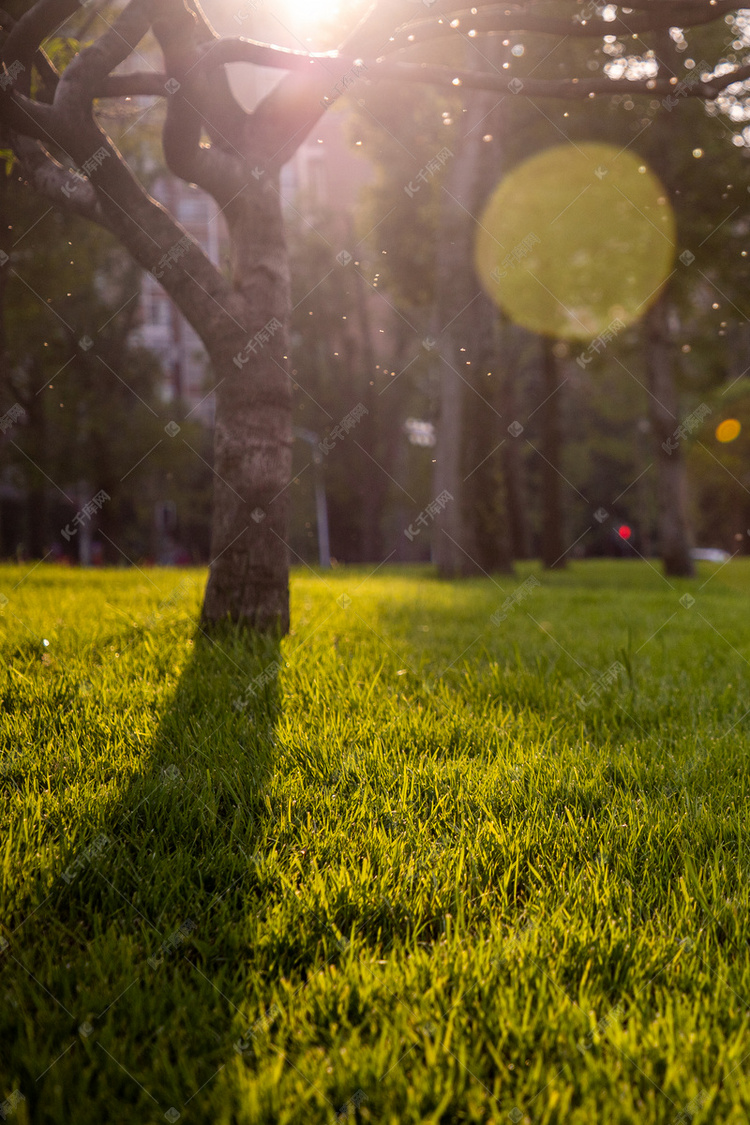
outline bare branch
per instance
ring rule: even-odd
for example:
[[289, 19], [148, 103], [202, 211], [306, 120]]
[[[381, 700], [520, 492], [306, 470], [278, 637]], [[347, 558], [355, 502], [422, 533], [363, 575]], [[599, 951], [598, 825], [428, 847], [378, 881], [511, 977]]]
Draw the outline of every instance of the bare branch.
[[133, 72], [117, 75], [110, 75], [102, 82], [93, 88], [93, 97], [98, 98], [112, 98], [146, 96], [163, 97], [169, 95], [169, 89], [167, 85], [169, 78], [167, 73], [148, 72]]
[[732, 0], [718, 0], [712, 8], [694, 3], [682, 6], [679, 10], [649, 9], [648, 14], [619, 17], [609, 22], [597, 17], [581, 21], [559, 19], [500, 8], [484, 10], [480, 16], [467, 10], [451, 13], [451, 20], [420, 20], [401, 29], [388, 47], [388, 53], [432, 40], [466, 35], [470, 30], [478, 34], [497, 33], [519, 33], [550, 34], [558, 37], [599, 38], [609, 35], [620, 37], [633, 35], [675, 26], [676, 18], [679, 14], [679, 26], [688, 28], [710, 23], [738, 8]]
[[[707, 10], [718, 7], [718, 2], [715, 6], [711, 0], [634, 0], [626, 5], [632, 9], [653, 12], [657, 10], [665, 12], [673, 21], [672, 26], [690, 26], [684, 23], [679, 20], [685, 18], [684, 14], [687, 9]], [[740, 5], [734, 4], [733, 10], [737, 10]]]
[[[34, 54], [34, 64], [39, 74], [47, 98], [51, 102], [59, 76], [58, 72], [45, 52], [40, 47]], [[0, 9], [0, 29], [8, 35], [16, 23], [12, 16], [3, 9]]]
[[196, 54], [195, 61], [203, 70], [212, 69], [230, 63], [241, 61], [248, 62], [261, 66], [292, 70], [303, 70], [313, 62], [338, 64], [342, 56], [339, 50], [319, 53], [293, 50], [239, 37], [237, 38], [221, 38], [209, 47]]
[[[204, 51], [209, 50], [217, 38], [196, 2], [192, 12], [178, 0], [161, 0], [153, 30], [164, 54], [166, 68], [170, 75], [166, 89], [175, 89], [169, 101], [162, 139], [167, 165], [175, 175], [201, 186], [223, 205], [247, 183], [243, 145], [247, 115], [232, 94], [226, 74], [223, 70], [209, 74], [199, 66]], [[211, 151], [201, 147], [201, 135], [205, 128], [212, 142]]]
[[[204, 291], [212, 306], [205, 325], [195, 325], [198, 333], [216, 331], [217, 317], [228, 323], [241, 321], [240, 304], [230, 285], [179, 223], [151, 198], [93, 117], [93, 101], [97, 86], [105, 84], [110, 71], [131, 54], [150, 25], [155, 0], [130, 0], [118, 19], [95, 43], [81, 51], [60, 76], [52, 105], [37, 104], [11, 88], [0, 92], [3, 121], [12, 130], [11, 141], [33, 186], [63, 209], [89, 217], [109, 229], [144, 269], [154, 271], [179, 242], [186, 246], [179, 268], [160, 270], [161, 283], [180, 309], [189, 317], [194, 310], [196, 284]], [[78, 8], [77, 0], [41, 0], [12, 29], [6, 42], [14, 42], [13, 55], [34, 53], [47, 32], [54, 31], [54, 20]], [[85, 172], [67, 172], [42, 148], [51, 145], [64, 151]]]
[[3, 123], [20, 135], [32, 137], [46, 144], [60, 144], [65, 149], [56, 132], [56, 119], [51, 105], [39, 102], [11, 89], [0, 90], [0, 113]]
[[54, 204], [61, 211], [90, 220], [105, 228], [109, 228], [92, 185], [86, 180], [73, 174], [52, 157], [39, 142], [25, 137], [17, 137], [14, 146], [14, 150], [21, 164], [22, 169], [35, 191]]
[[[529, 97], [549, 97], [571, 99], [587, 97], [591, 94], [647, 93], [658, 95], [674, 93], [677, 83], [669, 79], [654, 78], [638, 80], [600, 78], [572, 79], [509, 79], [507, 74], [464, 71], [438, 65], [386, 63], [379, 62], [368, 70], [368, 77], [394, 79], [402, 81], [425, 83], [442, 87], [462, 87], [512, 93]], [[687, 96], [713, 100], [726, 87], [750, 78], [750, 67], [745, 66], [707, 81], [683, 86], [682, 91]]]
[[703, 98], [711, 101], [723, 91], [736, 83], [747, 81], [750, 77], [750, 66], [746, 65], [726, 74], [714, 77], [708, 82], [691, 85], [687, 93], [692, 96]]
[[64, 71], [59, 80], [54, 103], [56, 107], [77, 117], [83, 112], [89, 114], [93, 99], [93, 90], [123, 61], [133, 52], [150, 27], [150, 0], [129, 0], [128, 4], [111, 27], [95, 41], [77, 54]]
[[[665, 26], [691, 26], [689, 20], [704, 13], [723, 11], [724, 7], [735, 12], [741, 5], [727, 0], [676, 0], [629, 0], [623, 6], [631, 10], [645, 11], [652, 14], [659, 13], [659, 17], [670, 22]], [[529, 16], [535, 18], [534, 9], [546, 10], [547, 5], [537, 0], [514, 0], [501, 6], [497, 0], [473, 0], [470, 7], [483, 13], [493, 9], [514, 17], [520, 24], [519, 29], [523, 29], [523, 20]], [[440, 18], [452, 18], [459, 14], [459, 6], [455, 0], [434, 0], [430, 5], [430, 15]], [[580, 6], [576, 12], [576, 0], [570, 0], [571, 9], [577, 19], [582, 20]], [[468, 15], [468, 8], [463, 9]], [[587, 14], [583, 18], [588, 19]]]
[[[544, 96], [570, 98], [585, 98], [591, 93], [611, 94], [634, 93], [664, 94], [674, 92], [675, 84], [666, 79], [649, 79], [637, 80], [598, 78], [551, 80], [543, 79], [523, 79], [518, 90], [512, 79], [488, 72], [468, 72], [451, 68], [426, 68], [414, 63], [416, 69], [406, 72], [401, 64], [365, 63], [361, 60], [339, 59], [339, 63], [346, 69], [359, 65], [366, 71], [368, 80], [417, 81], [441, 86], [456, 85], [488, 90], [509, 91], [522, 96]], [[137, 96], [141, 95], [168, 96], [164, 86], [168, 80], [166, 74], [122, 76], [122, 81], [111, 79], [104, 85], [100, 97]], [[705, 82], [693, 83], [684, 89], [685, 96], [712, 100], [727, 87], [750, 78], [749, 68], [743, 67]]]
[[30, 70], [37, 50], [45, 39], [51, 35], [80, 7], [79, 0], [39, 0], [31, 8], [20, 17], [12, 28], [0, 52], [0, 58], [8, 65], [18, 62], [22, 64], [26, 70]]
[[34, 59], [34, 64], [39, 75], [46, 97], [49, 102], [53, 101], [59, 78], [59, 73], [47, 54], [41, 47], [35, 54]]
[[[229, 62], [256, 61], [259, 47], [272, 53], [263, 56], [267, 65], [289, 68], [307, 77], [314, 66], [316, 73], [314, 80], [318, 88], [327, 81], [333, 86], [329, 68], [335, 64], [337, 77], [357, 68], [370, 80], [419, 82], [444, 87], [463, 87], [548, 97], [581, 98], [593, 93], [615, 94], [624, 92], [665, 94], [673, 91], [675, 84], [668, 79], [655, 78], [639, 80], [611, 79], [605, 77], [560, 79], [509, 78], [508, 74], [469, 71], [436, 64], [409, 63], [383, 58], [368, 60], [338, 53], [321, 55], [282, 51], [244, 39], [220, 40], [210, 53], [203, 57], [202, 65], [211, 67]], [[718, 76], [710, 81], [691, 84], [685, 91], [690, 96], [711, 100], [730, 84], [747, 79], [746, 68], [738, 68], [729, 74]], [[270, 105], [274, 98], [274, 90], [261, 105]], [[321, 79], [321, 66], [326, 68]]]

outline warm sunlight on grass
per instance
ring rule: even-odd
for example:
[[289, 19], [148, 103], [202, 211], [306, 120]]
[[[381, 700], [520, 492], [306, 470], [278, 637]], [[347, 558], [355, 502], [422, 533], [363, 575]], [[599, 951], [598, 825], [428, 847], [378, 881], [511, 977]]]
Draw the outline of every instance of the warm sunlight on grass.
[[[297, 574], [293, 587], [294, 633], [279, 647], [228, 633], [216, 644], [194, 635], [203, 573], [160, 570], [103, 572], [2, 568], [2, 796], [5, 815], [0, 916], [2, 1097], [21, 1091], [15, 1121], [85, 1125], [136, 1121], [326, 1123], [346, 1106], [349, 1120], [411, 1124], [426, 1122], [664, 1122], [699, 1104], [709, 1121], [745, 1122], [748, 1110], [749, 899], [745, 825], [750, 811], [747, 723], [750, 567], [744, 559], [671, 586], [644, 563], [588, 562], [548, 575], [527, 567], [500, 589], [491, 581], [439, 582], [427, 568]], [[505, 603], [529, 573], [539, 579], [522, 603]]]

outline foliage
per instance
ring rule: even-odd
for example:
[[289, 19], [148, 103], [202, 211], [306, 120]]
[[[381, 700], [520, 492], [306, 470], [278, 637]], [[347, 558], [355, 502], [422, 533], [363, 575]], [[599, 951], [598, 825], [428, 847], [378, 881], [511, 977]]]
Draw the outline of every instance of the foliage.
[[[176, 443], [165, 436], [164, 428], [180, 405], [164, 402], [164, 375], [154, 354], [131, 343], [128, 333], [138, 324], [141, 272], [108, 237], [82, 220], [58, 214], [23, 189], [18, 175], [6, 174], [4, 215], [9, 256], [4, 281], [5, 361], [1, 386], [2, 414], [18, 402], [25, 411], [24, 419], [4, 438], [3, 481], [17, 495], [16, 510], [0, 546], [7, 551], [46, 555], [51, 548], [76, 556], [77, 540], [66, 543], [59, 532], [100, 489], [112, 498], [99, 517], [102, 548], [110, 562], [154, 553], [154, 503], [167, 500], [178, 501], [181, 538], [196, 545], [198, 558], [207, 556], [210, 471], [184, 444], [186, 440], [210, 460], [203, 428], [180, 413], [181, 435]], [[45, 255], [35, 252], [33, 240], [45, 240]]]
[[[709, 546], [747, 553], [750, 536], [750, 425], [750, 388], [743, 378], [709, 399], [713, 411], [689, 447], [689, 466], [692, 482], [696, 523], [701, 533], [701, 542]], [[716, 429], [725, 419], [736, 419], [741, 425], [741, 432], [735, 440], [724, 444], [716, 439]]]

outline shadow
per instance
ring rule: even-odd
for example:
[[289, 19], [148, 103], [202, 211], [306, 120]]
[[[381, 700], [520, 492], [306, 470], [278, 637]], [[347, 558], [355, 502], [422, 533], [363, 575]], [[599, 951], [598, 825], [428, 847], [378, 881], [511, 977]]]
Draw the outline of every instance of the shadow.
[[[227, 626], [209, 635], [199, 627], [189, 644], [190, 652], [173, 696], [147, 751], [139, 750], [137, 731], [132, 731], [136, 768], [127, 789], [105, 807], [97, 826], [97, 863], [80, 861], [80, 840], [53, 899], [59, 917], [76, 912], [76, 903], [108, 912], [122, 906], [123, 897], [154, 923], [183, 909], [195, 913], [205, 910], [207, 897], [228, 895], [234, 881], [249, 870], [256, 833], [265, 805], [264, 785], [271, 766], [274, 725], [279, 712], [278, 673], [281, 662], [279, 642]], [[168, 674], [170, 656], [166, 654], [156, 666], [157, 674]]]
[[[238, 1055], [237, 1041], [248, 1020], [239, 1009], [253, 956], [245, 920], [259, 914], [268, 876], [255, 847], [271, 806], [266, 789], [273, 762], [274, 729], [279, 713], [280, 642], [226, 626], [207, 635], [200, 628], [190, 640], [144, 635], [128, 647], [130, 668], [123, 659], [122, 674], [163, 677], [185, 660], [179, 681], [155, 735], [145, 749], [136, 728], [122, 746], [120, 700], [113, 701], [112, 761], [101, 780], [102, 793], [85, 807], [76, 807], [71, 794], [68, 838], [61, 837], [53, 872], [46, 870], [44, 892], [15, 919], [11, 944], [0, 945], [9, 1039], [14, 1045], [10, 1063], [32, 1120], [121, 1121], [177, 1120], [205, 1085]], [[132, 771], [130, 783], [110, 801], [106, 792], [110, 779], [115, 789], [117, 764]]]

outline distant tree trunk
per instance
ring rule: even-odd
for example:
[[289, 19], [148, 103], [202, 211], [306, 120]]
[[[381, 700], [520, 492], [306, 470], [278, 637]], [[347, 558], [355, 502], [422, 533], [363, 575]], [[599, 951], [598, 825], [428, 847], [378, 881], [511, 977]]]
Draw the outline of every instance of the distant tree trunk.
[[[9, 358], [7, 346], [7, 328], [6, 321], [7, 303], [6, 296], [9, 271], [4, 269], [0, 273], [0, 394], [0, 407], [3, 413], [11, 403], [7, 402], [11, 391], [9, 373]], [[12, 247], [12, 230], [7, 221], [0, 221], [0, 251], [9, 258]], [[0, 167], [0, 217], [10, 214], [7, 204], [8, 188], [8, 175], [4, 168]], [[0, 498], [0, 557], [2, 557], [6, 547], [4, 536], [2, 500]]]
[[[437, 435], [435, 487], [437, 495], [447, 490], [453, 498], [441, 514], [435, 537], [435, 557], [441, 576], [450, 577], [512, 569], [501, 455], [497, 449], [502, 439], [501, 418], [492, 401], [497, 395], [494, 387], [498, 382], [496, 342], [497, 311], [482, 291], [474, 267], [475, 217], [498, 174], [497, 162], [489, 159], [489, 149], [483, 138], [488, 116], [496, 107], [496, 98], [475, 92], [469, 96], [461, 121], [461, 135], [448, 173], [441, 216], [437, 256], [436, 309], [440, 355], [440, 411]], [[493, 370], [493, 387], [486, 387], [486, 370]]]
[[[410, 541], [405, 532], [415, 518], [415, 504], [410, 496], [422, 496], [423, 483], [419, 463], [426, 459], [432, 460], [431, 448], [417, 450], [410, 442], [404, 424], [410, 412], [411, 387], [405, 380], [389, 378], [375, 399], [383, 463], [399, 486], [394, 486], [386, 479], [389, 500], [387, 512], [381, 511], [381, 525], [386, 529], [389, 544], [395, 539], [395, 547], [390, 557], [391, 561], [410, 561], [424, 557], [426, 536], [420, 536]], [[414, 334], [411, 326], [399, 319], [394, 326], [390, 342], [390, 360], [397, 375], [409, 365], [414, 353]], [[419, 312], [409, 318], [418, 324]], [[433, 525], [430, 534], [433, 539], [436, 529]], [[418, 509], [424, 502], [417, 499]], [[431, 490], [426, 500], [433, 499]]]
[[464, 398], [463, 387], [455, 371], [456, 351], [447, 340], [441, 349], [440, 392], [440, 412], [437, 432], [435, 486], [436, 495], [448, 493], [451, 499], [441, 513], [440, 523], [436, 530], [434, 542], [434, 554], [441, 577], [456, 577], [481, 572], [474, 558], [473, 544], [469, 543], [464, 500], [463, 478], [461, 473]]
[[521, 443], [508, 435], [507, 426], [518, 420], [517, 385], [522, 359], [521, 334], [525, 331], [507, 322], [503, 324], [503, 365], [501, 373], [499, 408], [505, 423], [504, 443], [502, 447], [504, 479], [511, 552], [513, 558], [523, 560], [531, 557], [530, 533], [528, 515], [528, 504], [525, 492], [525, 469]]
[[464, 467], [464, 493], [472, 525], [477, 561], [485, 572], [512, 573], [513, 563], [502, 446], [508, 436], [502, 424], [501, 375], [498, 364], [500, 349], [498, 312], [483, 293], [474, 304], [475, 336], [471, 374], [466, 368], [472, 391], [468, 386]]
[[[82, 568], [91, 566], [92, 558], [92, 526], [90, 521], [84, 520], [79, 527], [76, 539], [76, 546], [79, 564]], [[86, 480], [80, 480], [74, 493], [79, 510], [83, 508], [92, 495], [91, 486]]]
[[[7, 347], [7, 336], [6, 313], [7, 309], [6, 296], [9, 273], [8, 269], [1, 269], [0, 274], [0, 378], [2, 382], [1, 389], [5, 392], [9, 387], [9, 359]], [[2, 261], [8, 261], [12, 247], [12, 230], [6, 218], [3, 222], [0, 218], [0, 252], [4, 255]], [[0, 167], [0, 217], [8, 216], [10, 213], [8, 205], [8, 191], [9, 177], [4, 167]], [[3, 410], [7, 409], [4, 399], [1, 403]]]
[[[38, 467], [39, 451], [45, 450], [47, 423], [44, 398], [27, 394], [24, 400], [26, 412], [26, 429], [31, 443], [31, 463], [25, 462], [25, 468], [28, 472], [27, 513], [27, 551], [32, 558], [43, 558], [46, 552], [46, 540], [48, 533], [48, 484]], [[43, 371], [35, 358], [31, 358], [29, 366], [31, 385], [37, 386], [40, 378], [44, 377]]]
[[30, 487], [27, 500], [28, 508], [28, 549], [30, 557], [39, 559], [45, 555], [45, 546], [47, 515], [46, 483], [37, 474]]
[[354, 277], [355, 301], [357, 312], [359, 345], [357, 359], [363, 377], [362, 402], [367, 408], [367, 413], [362, 419], [359, 426], [359, 443], [365, 451], [361, 458], [365, 463], [360, 483], [360, 561], [370, 562], [382, 559], [382, 544], [381, 523], [383, 511], [388, 494], [390, 482], [381, 461], [378, 438], [382, 423], [377, 394], [374, 384], [375, 360], [365, 282], [358, 272]]
[[450, 493], [451, 499], [441, 513], [434, 540], [436, 561], [441, 577], [455, 577], [481, 573], [472, 536], [464, 487], [463, 460], [463, 439], [465, 419], [465, 356], [460, 349], [471, 342], [471, 320], [469, 309], [479, 290], [471, 262], [471, 242], [472, 226], [463, 207], [473, 197], [477, 162], [476, 144], [465, 136], [470, 124], [479, 123], [477, 109], [480, 99], [474, 98], [465, 117], [476, 118], [476, 122], [463, 121], [465, 131], [448, 173], [439, 229], [439, 243], [437, 255], [437, 277], [436, 318], [438, 322], [440, 406], [436, 451], [435, 494]]
[[541, 450], [542, 455], [541, 476], [542, 497], [541, 556], [544, 567], [560, 569], [567, 565], [564, 525], [564, 512], [563, 479], [561, 474], [562, 435], [559, 369], [552, 340], [541, 337], [543, 389], [543, 404], [539, 409], [541, 428]]
[[[670, 337], [668, 322], [668, 295], [663, 293], [644, 320], [645, 358], [649, 396], [649, 412], [656, 460], [658, 536], [664, 572], [667, 576], [690, 577], [696, 572], [690, 553], [692, 538], [688, 513], [688, 491], [686, 467], [681, 446], [669, 454], [661, 447], [679, 424], [679, 398], [676, 380], [677, 373], [676, 352]], [[652, 167], [668, 188], [674, 190], [679, 184], [675, 161], [675, 149], [671, 135], [673, 124], [660, 110], [647, 134], [647, 153]], [[654, 42], [660, 70], [671, 76], [678, 73], [683, 62], [674, 42], [666, 28], [655, 33]]]
[[688, 496], [687, 475], [683, 451], [679, 443], [668, 442], [679, 424], [679, 400], [675, 377], [675, 350], [669, 336], [666, 299], [662, 297], [648, 313], [645, 322], [645, 357], [648, 380], [650, 418], [657, 472], [657, 500], [659, 544], [665, 575], [675, 577], [692, 577], [696, 571], [691, 557], [692, 535], [688, 512]]
[[650, 437], [651, 425], [647, 418], [638, 419], [637, 426], [635, 472], [639, 478], [636, 486], [640, 513], [640, 524], [639, 529], [640, 549], [644, 558], [650, 558], [654, 552], [652, 539], [653, 517], [653, 499], [651, 485], [647, 471], [650, 461], [650, 454], [651, 442]]

